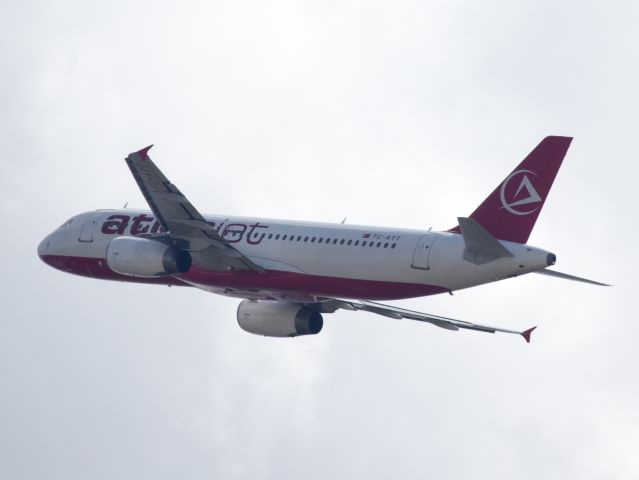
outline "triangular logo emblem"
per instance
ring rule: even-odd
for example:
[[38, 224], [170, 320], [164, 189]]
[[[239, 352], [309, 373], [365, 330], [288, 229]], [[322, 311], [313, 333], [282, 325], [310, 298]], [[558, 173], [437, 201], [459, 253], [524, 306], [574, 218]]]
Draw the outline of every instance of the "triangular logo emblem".
[[[516, 207], [544, 202], [531, 182], [529, 174], [534, 177], [538, 176], [534, 172], [527, 170], [519, 170], [512, 173], [502, 184], [500, 192], [500, 197], [503, 208], [515, 215], [527, 215], [537, 210], [540, 206], [533, 208], [521, 209]], [[514, 195], [510, 195], [507, 190], [508, 186], [513, 180], [522, 178]]]

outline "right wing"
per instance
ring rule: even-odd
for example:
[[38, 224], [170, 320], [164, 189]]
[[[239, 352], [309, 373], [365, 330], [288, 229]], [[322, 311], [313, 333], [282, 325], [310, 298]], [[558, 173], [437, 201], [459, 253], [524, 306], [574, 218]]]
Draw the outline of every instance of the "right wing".
[[215, 271], [232, 270], [253, 270], [261, 273], [265, 270], [237, 250], [213, 229], [183, 194], [163, 174], [151, 160], [148, 154], [150, 146], [127, 156], [126, 162], [149, 206], [165, 231], [172, 243], [189, 250], [195, 264], [203, 268]]
[[491, 333], [500, 332], [507, 333], [520, 334], [529, 344], [532, 331], [537, 327], [533, 327], [524, 331], [519, 331], [483, 325], [415, 311], [368, 301], [353, 301], [347, 300], [333, 299], [322, 303], [330, 310], [344, 309], [356, 311], [359, 310], [366, 311], [394, 319], [408, 319], [430, 323], [438, 327], [450, 330], [466, 329]]

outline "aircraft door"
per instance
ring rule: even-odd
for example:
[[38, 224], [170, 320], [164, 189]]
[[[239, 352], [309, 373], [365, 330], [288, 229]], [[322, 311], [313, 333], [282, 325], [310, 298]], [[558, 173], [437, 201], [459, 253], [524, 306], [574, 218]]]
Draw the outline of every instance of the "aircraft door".
[[430, 268], [429, 259], [432, 247], [437, 238], [436, 234], [428, 233], [423, 235], [417, 245], [414, 252], [411, 267], [416, 269], [429, 270]]
[[87, 220], [83, 226], [80, 233], [78, 240], [81, 242], [93, 242], [94, 232], [99, 219], [103, 216], [103, 213], [93, 213]]

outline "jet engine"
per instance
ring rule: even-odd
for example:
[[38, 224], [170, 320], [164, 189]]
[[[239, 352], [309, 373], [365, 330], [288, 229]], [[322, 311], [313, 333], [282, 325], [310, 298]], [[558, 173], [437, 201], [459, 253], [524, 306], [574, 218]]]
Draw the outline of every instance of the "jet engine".
[[150, 278], [186, 272], [190, 269], [192, 260], [189, 252], [160, 242], [144, 238], [123, 236], [112, 239], [107, 247], [106, 258], [106, 263], [113, 271], [124, 275]]
[[238, 307], [237, 314], [238, 323], [243, 330], [254, 334], [272, 337], [291, 337], [305, 335], [316, 334], [320, 332], [323, 326], [323, 318], [319, 312], [308, 307], [277, 301], [261, 301], [243, 300]]

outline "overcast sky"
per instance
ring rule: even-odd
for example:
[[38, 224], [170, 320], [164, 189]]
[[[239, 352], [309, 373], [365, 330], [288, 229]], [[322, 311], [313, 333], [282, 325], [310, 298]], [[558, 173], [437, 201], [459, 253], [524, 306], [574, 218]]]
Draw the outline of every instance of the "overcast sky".
[[[292, 1], [83, 2], [79, 1], [0, 2], [0, 220], [3, 257], [0, 326], [0, 479], [163, 479], [246, 478], [257, 479], [520, 478], [639, 478], [639, 329], [637, 310], [637, 143], [639, 11], [634, 2]], [[129, 153], [154, 142], [153, 159], [201, 212], [355, 223], [444, 230], [469, 213], [544, 136], [551, 134], [576, 137], [529, 242], [557, 253], [556, 269], [614, 284], [608, 289], [532, 275], [448, 295], [394, 303], [431, 313], [517, 329], [540, 325], [529, 345], [514, 336], [445, 331], [428, 325], [347, 311], [327, 316], [320, 336], [270, 340], [242, 332], [234, 318], [238, 301], [191, 289], [104, 282], [72, 276], [47, 267], [35, 255], [38, 241], [73, 214], [98, 208], [146, 207], [123, 159]]]

